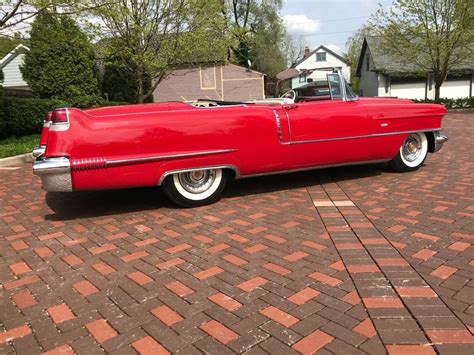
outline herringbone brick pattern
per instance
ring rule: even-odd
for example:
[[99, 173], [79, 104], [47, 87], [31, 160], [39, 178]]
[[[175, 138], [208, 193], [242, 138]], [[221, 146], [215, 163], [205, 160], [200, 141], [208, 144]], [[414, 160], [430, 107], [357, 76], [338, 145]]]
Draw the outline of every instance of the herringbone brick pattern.
[[416, 173], [400, 174], [389, 172], [384, 166], [343, 168], [238, 181], [229, 188], [225, 198], [215, 205], [186, 210], [174, 208], [154, 189], [72, 194], [44, 194], [28, 166], [0, 171], [0, 353], [100, 353], [234, 353], [277, 353], [421, 354], [472, 352], [474, 345], [473, 271], [474, 267], [474, 205], [473, 114], [452, 114], [443, 122], [451, 140], [441, 152], [429, 156], [425, 166]]

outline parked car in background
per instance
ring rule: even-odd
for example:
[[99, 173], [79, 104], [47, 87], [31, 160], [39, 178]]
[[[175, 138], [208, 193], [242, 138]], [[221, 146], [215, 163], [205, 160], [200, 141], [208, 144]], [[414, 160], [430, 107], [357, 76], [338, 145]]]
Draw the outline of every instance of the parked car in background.
[[379, 162], [388, 162], [396, 171], [413, 171], [421, 166], [429, 153], [439, 150], [448, 137], [441, 134], [441, 121], [447, 110], [442, 106], [434, 104], [417, 104], [408, 100], [371, 98], [361, 99], [352, 92], [341, 73], [336, 70], [328, 72], [325, 99], [303, 101], [293, 90], [282, 99], [262, 100], [251, 102], [231, 102], [200, 100], [190, 103], [176, 102], [109, 107], [86, 110], [71, 108], [56, 109], [51, 116], [44, 147], [35, 151], [37, 158], [33, 165], [33, 172], [41, 177], [44, 189], [48, 191], [72, 191], [114, 189], [151, 186], [161, 186], [168, 197], [177, 204], [186, 207], [199, 206], [217, 201], [229, 180], [246, 177], [344, 165]]

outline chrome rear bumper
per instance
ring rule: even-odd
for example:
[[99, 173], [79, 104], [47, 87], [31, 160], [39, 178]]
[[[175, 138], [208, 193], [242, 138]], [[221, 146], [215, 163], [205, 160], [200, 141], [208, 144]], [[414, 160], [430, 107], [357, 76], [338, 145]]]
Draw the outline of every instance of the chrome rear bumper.
[[42, 188], [47, 191], [62, 192], [67, 192], [72, 191], [72, 186], [70, 162], [68, 158], [62, 157], [56, 158], [45, 158], [42, 160], [38, 160], [33, 163], [33, 173], [41, 177], [42, 181]]
[[440, 150], [445, 142], [448, 141], [449, 138], [445, 135], [441, 134], [441, 132], [440, 131], [436, 131], [432, 133], [434, 134], [434, 152], [436, 152]]

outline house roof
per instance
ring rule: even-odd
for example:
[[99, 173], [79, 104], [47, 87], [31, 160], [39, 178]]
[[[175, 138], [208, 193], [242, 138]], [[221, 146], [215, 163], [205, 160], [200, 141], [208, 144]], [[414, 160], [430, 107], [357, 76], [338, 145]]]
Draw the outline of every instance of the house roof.
[[315, 53], [321, 49], [326, 50], [324, 51], [328, 52], [335, 57], [342, 61], [346, 64], [349, 65], [351, 64], [348, 60], [331, 50], [325, 46], [323, 45], [321, 45], [308, 54], [308, 56], [302, 58], [293, 64], [292, 65], [291, 67], [293, 68], [297, 66], [302, 63]]
[[[380, 44], [381, 38], [378, 36], [366, 36], [362, 45], [357, 68], [356, 75], [360, 77], [362, 64], [367, 51], [369, 50], [373, 63], [374, 67], [372, 71], [380, 72], [395, 75], [405, 76], [419, 73], [419, 70], [414, 62], [410, 63], [403, 63], [394, 56], [381, 48]], [[471, 61], [455, 67], [452, 71], [467, 71], [474, 72], [474, 59], [471, 59]]]
[[0, 60], [0, 69], [4, 67], [13, 59], [19, 54], [25, 51], [29, 51], [30, 49], [26, 46], [22, 44], [20, 44], [16, 47], [6, 55]]

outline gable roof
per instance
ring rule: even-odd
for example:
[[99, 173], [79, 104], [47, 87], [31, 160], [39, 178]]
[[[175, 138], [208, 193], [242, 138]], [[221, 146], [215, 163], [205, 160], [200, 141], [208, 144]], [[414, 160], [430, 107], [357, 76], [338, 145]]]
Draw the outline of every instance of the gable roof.
[[305, 61], [319, 50], [322, 49], [329, 53], [343, 62], [348, 65], [352, 64], [348, 61], [348, 60], [331, 50], [325, 46], [323, 45], [321, 45], [315, 49], [308, 54], [308, 56], [304, 57], [296, 62], [292, 64], [291, 68], [293, 68], [297, 66]]
[[29, 51], [30, 49], [26, 46], [22, 44], [20, 44], [16, 47], [6, 55], [0, 60], [0, 69], [4, 67], [19, 54], [24, 52], [25, 51]]
[[[385, 73], [393, 75], [414, 75], [419, 74], [420, 71], [414, 62], [408, 63], [403, 63], [400, 61], [393, 55], [383, 50], [379, 44], [381, 40], [381, 36], [366, 36], [363, 42], [358, 62], [356, 74], [359, 78], [360, 76], [362, 64], [367, 51], [369, 51], [374, 67], [372, 71]], [[465, 71], [474, 72], [474, 60], [471, 59], [471, 61], [457, 66], [453, 69], [454, 72], [458, 71], [459, 72]]]

